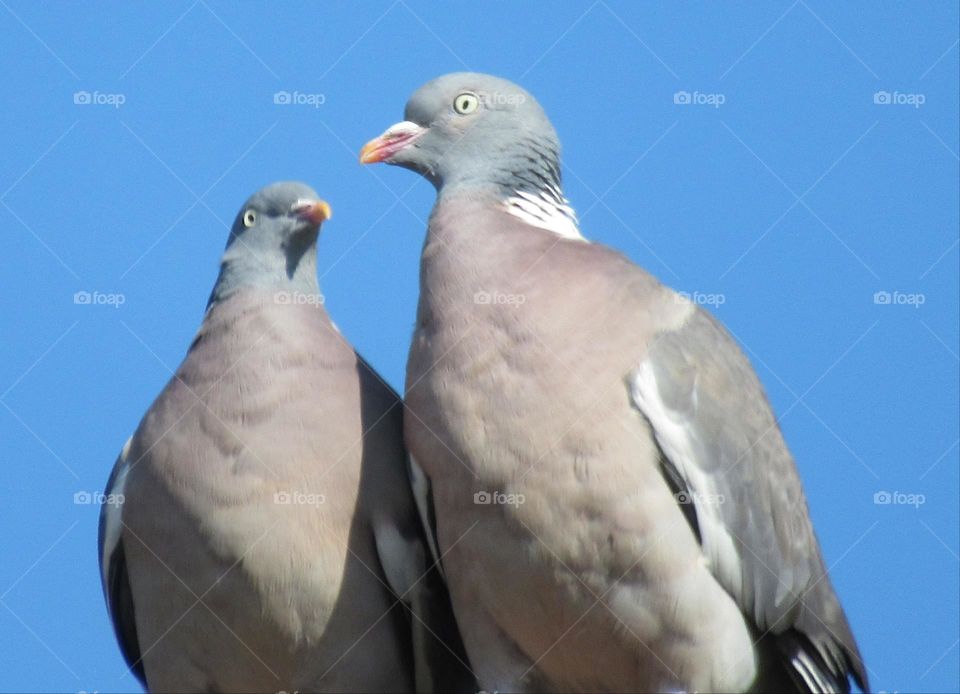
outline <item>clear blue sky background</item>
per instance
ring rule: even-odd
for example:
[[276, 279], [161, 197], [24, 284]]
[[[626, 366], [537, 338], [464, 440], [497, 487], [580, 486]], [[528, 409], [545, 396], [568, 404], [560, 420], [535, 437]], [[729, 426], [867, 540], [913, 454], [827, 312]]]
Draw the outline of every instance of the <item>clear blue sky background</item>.
[[[467, 67], [512, 78], [537, 95], [564, 141], [565, 186], [589, 238], [617, 247], [677, 289], [717, 296], [713, 308], [746, 348], [765, 384], [800, 469], [828, 564], [878, 690], [958, 691], [958, 14], [955, 2], [891, 4], [808, 0], [743, 3], [481, 3], [262, 3], [239, 6], [206, 0], [159, 3], [48, 4], [1, 1], [3, 101], [0, 117], [0, 219], [5, 239], [0, 286], [0, 421], [3, 548], [0, 569], [0, 690], [129, 691], [138, 688], [120, 658], [102, 601], [96, 554], [97, 505], [75, 502], [75, 493], [102, 491], [114, 457], [183, 354], [200, 321], [230, 222], [247, 194], [276, 179], [303, 179], [330, 201], [336, 215], [322, 232], [320, 270], [329, 309], [342, 330], [396, 388], [400, 389], [416, 300], [419, 250], [434, 191], [407, 171], [357, 165], [358, 147], [401, 117], [407, 95], [430, 77]], [[74, 304], [76, 291], [122, 295], [122, 306]], [[322, 106], [274, 104], [278, 90], [322, 96]], [[913, 494], [918, 503], [875, 504], [875, 493]], [[73, 103], [77, 91], [97, 92], [91, 101], [124, 103]], [[674, 103], [681, 90], [704, 103]], [[874, 103], [877, 91], [890, 92], [892, 103]], [[875, 303], [875, 292], [890, 292], [891, 304]]]

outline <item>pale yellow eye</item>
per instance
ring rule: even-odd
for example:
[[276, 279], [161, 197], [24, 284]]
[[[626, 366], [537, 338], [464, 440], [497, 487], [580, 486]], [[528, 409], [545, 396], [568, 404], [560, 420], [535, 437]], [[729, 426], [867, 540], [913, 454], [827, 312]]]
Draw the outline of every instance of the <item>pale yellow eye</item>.
[[475, 94], [471, 92], [463, 92], [456, 97], [453, 103], [454, 109], [458, 114], [465, 115], [475, 112], [478, 108], [480, 104], [479, 97]]
[[243, 222], [245, 227], [249, 228], [253, 226], [257, 220], [257, 216], [254, 210], [250, 209], [245, 212], [243, 216]]

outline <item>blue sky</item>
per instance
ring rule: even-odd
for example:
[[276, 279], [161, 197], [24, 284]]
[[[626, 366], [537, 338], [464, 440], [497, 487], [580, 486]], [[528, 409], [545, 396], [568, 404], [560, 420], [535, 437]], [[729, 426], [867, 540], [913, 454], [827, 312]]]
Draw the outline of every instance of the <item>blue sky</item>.
[[[467, 67], [517, 80], [541, 101], [562, 137], [566, 190], [589, 238], [618, 248], [666, 282], [708, 305], [741, 341], [765, 384], [803, 478], [824, 554], [878, 691], [958, 691], [958, 551], [958, 13], [956, 3], [830, 3], [818, 0], [741, 3], [516, 3], [225, 3], [213, 2], [54, 4], [1, 1], [1, 65], [6, 94], [1, 112], [0, 219], [8, 245], [0, 279], [0, 419], [3, 549], [0, 565], [0, 689], [14, 691], [130, 691], [138, 688], [119, 655], [101, 598], [96, 552], [97, 506], [82, 496], [102, 490], [116, 454], [181, 358], [199, 324], [231, 219], [247, 195], [274, 179], [302, 179], [315, 187], [335, 210], [320, 243], [320, 275], [329, 310], [345, 334], [394, 386], [400, 388], [417, 295], [417, 263], [433, 189], [408, 171], [357, 164], [358, 147], [401, 117], [407, 95], [431, 77]], [[276, 92], [294, 93], [290, 104], [273, 103]], [[76, 292], [88, 292], [92, 303], [75, 303]]]

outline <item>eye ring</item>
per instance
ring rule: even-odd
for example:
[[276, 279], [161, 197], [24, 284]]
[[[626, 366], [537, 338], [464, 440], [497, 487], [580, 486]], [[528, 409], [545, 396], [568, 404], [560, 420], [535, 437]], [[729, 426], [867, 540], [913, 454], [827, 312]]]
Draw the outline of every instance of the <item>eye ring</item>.
[[245, 227], [250, 228], [256, 223], [257, 219], [257, 215], [255, 211], [251, 209], [249, 209], [244, 212], [243, 219], [243, 223]]
[[480, 105], [480, 100], [478, 95], [472, 92], [462, 92], [456, 96], [453, 102], [453, 107], [456, 113], [463, 115], [468, 115], [476, 111]]

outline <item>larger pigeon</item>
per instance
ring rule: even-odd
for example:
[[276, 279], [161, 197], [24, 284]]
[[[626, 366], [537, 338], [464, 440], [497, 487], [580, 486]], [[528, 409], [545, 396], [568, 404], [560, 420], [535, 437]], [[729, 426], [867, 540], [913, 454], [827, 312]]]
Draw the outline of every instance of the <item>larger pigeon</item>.
[[101, 567], [108, 606], [123, 653], [132, 671], [154, 692], [393, 691], [466, 691], [471, 684], [445, 588], [431, 556], [408, 480], [399, 400], [347, 343], [328, 317], [316, 276], [316, 247], [320, 223], [330, 216], [329, 206], [304, 184], [278, 182], [250, 197], [235, 220], [204, 320], [184, 360], [124, 447], [111, 476], [100, 526]]
[[361, 162], [382, 161], [415, 170], [435, 184], [438, 192], [422, 254], [419, 308], [407, 375], [405, 434], [409, 449], [432, 482], [440, 552], [464, 641], [483, 688], [493, 691], [848, 691], [850, 675], [864, 689], [868, 682], [857, 646], [824, 567], [797, 472], [757, 377], [737, 345], [718, 322], [620, 254], [584, 239], [561, 187], [559, 141], [537, 100], [509, 81], [479, 74], [459, 73], [440, 77], [417, 90], [406, 105], [405, 119], [362, 148]]

